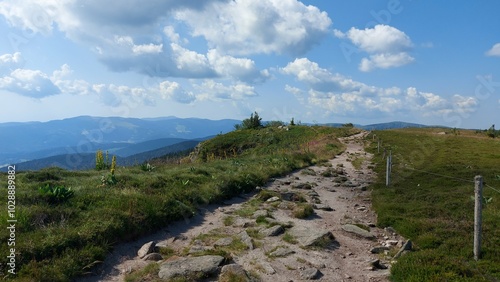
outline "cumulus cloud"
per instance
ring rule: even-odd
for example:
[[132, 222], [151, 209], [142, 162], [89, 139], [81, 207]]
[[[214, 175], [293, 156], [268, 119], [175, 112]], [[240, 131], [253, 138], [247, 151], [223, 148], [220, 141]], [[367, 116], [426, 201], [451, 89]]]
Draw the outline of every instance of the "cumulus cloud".
[[496, 43], [491, 49], [486, 52], [486, 55], [489, 56], [499, 56], [500, 58], [500, 43]]
[[238, 80], [245, 82], [254, 83], [263, 82], [269, 79], [270, 75], [268, 70], [258, 70], [256, 66], [254, 61], [246, 58], [237, 58], [230, 56], [225, 55], [221, 55], [217, 50], [213, 49], [208, 51], [207, 57], [209, 62], [213, 67], [218, 74], [223, 77], [232, 77]]
[[351, 79], [338, 74], [334, 74], [327, 70], [319, 67], [317, 63], [313, 62], [306, 58], [300, 58], [288, 64], [285, 68], [280, 69], [283, 73], [296, 76], [298, 80], [307, 83], [313, 90], [320, 91], [358, 91], [362, 88], [367, 87], [363, 83], [357, 82]]
[[[308, 88], [304, 90], [290, 85], [285, 86], [286, 91], [295, 95], [300, 102], [307, 103], [311, 106], [323, 109], [330, 113], [341, 115], [355, 115], [361, 117], [401, 114], [416, 113], [423, 116], [441, 116], [445, 113], [454, 113], [463, 115], [475, 111], [477, 104], [476, 98], [463, 96], [457, 94], [449, 98], [434, 93], [418, 91], [415, 87], [408, 87], [405, 91], [397, 87], [382, 88], [361, 83], [338, 73], [334, 73], [305, 58], [297, 59], [281, 69], [282, 73], [294, 76], [298, 81], [304, 83]], [[307, 98], [303, 99], [302, 93], [307, 93]]]
[[363, 30], [352, 28], [348, 31], [347, 36], [352, 42], [354, 44], [363, 50], [369, 53], [398, 53], [407, 50], [412, 47], [412, 43], [409, 37], [403, 32], [393, 27], [386, 25], [377, 25], [373, 28], [367, 28]]
[[0, 74], [2, 74], [6, 72], [9, 72], [13, 69], [18, 68], [23, 64], [23, 60], [22, 56], [20, 52], [17, 52], [13, 54], [6, 54], [0, 55]]
[[150, 96], [149, 92], [145, 89], [140, 87], [131, 87], [123, 85], [119, 85], [111, 84], [107, 85], [103, 84], [92, 85], [92, 91], [97, 94], [103, 103], [108, 106], [117, 107], [122, 105], [126, 105], [129, 107], [134, 107], [138, 105], [146, 105], [150, 106], [155, 105], [154, 98]]
[[38, 70], [20, 69], [16, 69], [8, 75], [0, 78], [0, 89], [2, 89], [25, 96], [35, 98], [40, 98], [52, 95], [59, 94], [60, 92], [59, 88], [55, 85], [53, 83], [48, 75]]
[[414, 59], [408, 52], [413, 46], [411, 39], [403, 32], [391, 26], [379, 24], [372, 28], [367, 28], [363, 30], [352, 27], [347, 33], [343, 33], [337, 30], [333, 32], [335, 36], [342, 39], [347, 38], [357, 47], [361, 50], [369, 54], [369, 57], [363, 58], [359, 66], [360, 71], [368, 72], [377, 69], [385, 69], [403, 66], [414, 61]]
[[[213, 78], [223, 76], [247, 82], [260, 82], [266, 80], [269, 72], [257, 70], [253, 61], [245, 58], [236, 58], [220, 53], [201, 53], [180, 45], [189, 43], [177, 33], [173, 25], [165, 25], [161, 30], [157, 29], [167, 22], [174, 22], [173, 14], [181, 10], [187, 13], [208, 13], [217, 2], [224, 6], [231, 4], [224, 0], [209, 0], [200, 2], [195, 0], [173, 1], [154, 0], [143, 2], [136, 0], [121, 1], [119, 5], [105, 5], [95, 0], [48, 1], [28, 0], [21, 2], [10, 0], [0, 1], [0, 13], [14, 26], [35, 32], [50, 33], [56, 27], [72, 40], [89, 45], [101, 62], [108, 66], [110, 70], [118, 72], [131, 71], [154, 77]], [[178, 21], [175, 26], [183, 24]]]
[[405, 52], [401, 52], [396, 54], [386, 53], [371, 55], [367, 58], [363, 58], [359, 66], [359, 69], [364, 72], [369, 72], [377, 68], [386, 69], [395, 67], [399, 67], [410, 63], [414, 61], [414, 58], [409, 55], [409, 54]]
[[184, 10], [176, 12], [176, 18], [187, 23], [193, 30], [193, 35], [202, 36], [208, 41], [210, 46], [223, 52], [232, 54], [245, 55], [259, 53], [275, 53], [304, 54], [327, 35], [332, 22], [326, 13], [313, 6], [306, 6], [298, 0], [266, 0], [262, 1], [242, 0], [225, 2], [215, 2], [198, 11], [194, 10]]
[[194, 102], [196, 98], [193, 93], [189, 92], [188, 92], [182, 88], [180, 84], [176, 82], [164, 81], [160, 83], [159, 88], [160, 94], [163, 99], [170, 99], [180, 103], [187, 104]]
[[164, 35], [173, 43], [175, 43], [180, 44], [181, 42], [184, 43], [188, 43], [188, 40], [186, 39], [181, 39], [180, 35], [176, 32], [173, 26], [165, 26], [163, 30]]
[[196, 89], [198, 93], [198, 98], [201, 100], [211, 100], [215, 101], [226, 100], [243, 100], [251, 97], [258, 96], [253, 86], [248, 85], [243, 83], [239, 83], [231, 85], [224, 85], [223, 83], [212, 80], [205, 80], [200, 84], [196, 84], [192, 86]]

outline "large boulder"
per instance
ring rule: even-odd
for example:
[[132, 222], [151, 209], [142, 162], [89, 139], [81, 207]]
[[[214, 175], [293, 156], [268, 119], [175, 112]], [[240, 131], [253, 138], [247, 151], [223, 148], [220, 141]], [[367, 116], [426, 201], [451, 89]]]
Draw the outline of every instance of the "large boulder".
[[165, 262], [160, 265], [159, 278], [163, 279], [167, 281], [176, 277], [188, 277], [200, 275], [205, 276], [209, 276], [217, 272], [218, 268], [224, 259], [222, 256], [210, 255], [205, 256], [195, 257], [185, 257]]

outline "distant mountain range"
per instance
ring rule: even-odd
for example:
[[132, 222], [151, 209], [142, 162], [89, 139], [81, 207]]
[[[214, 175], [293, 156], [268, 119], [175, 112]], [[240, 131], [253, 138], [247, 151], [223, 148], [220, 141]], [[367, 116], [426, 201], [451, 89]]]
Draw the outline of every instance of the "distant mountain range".
[[157, 149], [177, 143], [189, 140], [200, 140], [221, 133], [226, 133], [234, 129], [234, 125], [241, 121], [228, 119], [222, 120], [213, 120], [193, 118], [184, 119], [172, 117], [148, 119], [110, 117], [98, 117], [82, 116], [46, 122], [0, 123], [0, 166], [60, 155], [68, 155], [77, 154], [83, 156], [87, 154], [93, 154], [99, 149], [124, 157]]
[[[108, 151], [109, 155], [116, 155], [118, 165], [130, 165], [139, 164], [151, 159], [178, 152], [192, 149], [200, 142], [217, 134], [226, 133], [233, 130], [235, 125], [242, 121], [229, 119], [221, 120], [213, 120], [193, 118], [184, 119], [172, 117], [141, 119], [136, 118], [100, 117], [81, 116], [67, 119], [43, 122], [0, 123], [0, 167], [10, 164], [16, 164], [18, 170], [36, 170], [50, 166], [58, 166], [72, 170], [92, 168], [95, 162], [95, 154], [97, 150]], [[368, 130], [378, 130], [413, 127], [426, 127], [425, 125], [401, 122], [391, 122], [387, 123], [354, 126]], [[330, 123], [326, 126], [340, 127], [344, 125], [339, 123]]]

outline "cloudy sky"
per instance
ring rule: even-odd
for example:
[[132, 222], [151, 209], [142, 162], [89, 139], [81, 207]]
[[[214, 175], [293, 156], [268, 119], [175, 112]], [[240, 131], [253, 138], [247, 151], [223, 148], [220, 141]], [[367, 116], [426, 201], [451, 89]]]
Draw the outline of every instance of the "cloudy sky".
[[256, 110], [266, 120], [298, 121], [315, 123], [332, 122], [368, 124], [395, 120], [471, 128], [486, 128], [495, 123], [500, 125], [500, 2], [495, 0], [467, 1], [379, 0], [344, 1], [338, 0], [133, 0], [111, 1], [85, 0], [2, 0], [0, 4], [0, 91], [1, 103], [0, 122], [21, 121], [45, 121], [82, 115], [136, 117], [159, 117], [164, 116], [244, 119]]

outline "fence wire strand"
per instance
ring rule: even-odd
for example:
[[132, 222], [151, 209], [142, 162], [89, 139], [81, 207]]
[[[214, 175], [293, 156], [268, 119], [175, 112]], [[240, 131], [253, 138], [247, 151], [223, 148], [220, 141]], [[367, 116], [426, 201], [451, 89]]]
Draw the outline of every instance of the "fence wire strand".
[[[470, 183], [474, 183], [474, 181], [456, 177], [445, 175], [417, 169], [409, 167], [407, 164], [401, 164], [404, 166], [398, 166], [409, 170], [416, 171], [427, 174], [441, 177], [451, 179], [457, 181]], [[486, 187], [491, 189], [496, 192], [500, 194], [500, 189], [495, 188], [485, 183], [483, 185]], [[391, 164], [394, 165], [394, 163]]]

